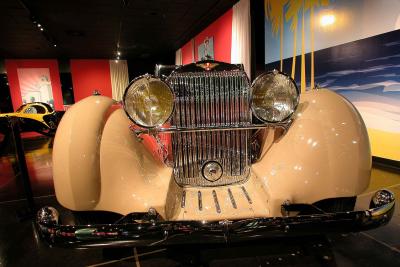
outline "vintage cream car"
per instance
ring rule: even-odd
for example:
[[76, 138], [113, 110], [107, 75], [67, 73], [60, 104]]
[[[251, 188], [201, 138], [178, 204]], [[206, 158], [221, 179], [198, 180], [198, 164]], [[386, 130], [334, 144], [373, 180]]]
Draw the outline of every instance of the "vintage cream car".
[[105, 96], [91, 96], [77, 103], [66, 112], [56, 132], [53, 155], [54, 182], [57, 200], [63, 206], [79, 215], [87, 213], [98, 218], [115, 218], [82, 223], [64, 221], [54, 207], [44, 207], [37, 214], [37, 225], [41, 234], [49, 243], [82, 247], [133, 245], [137, 246], [192, 242], [227, 242], [281, 235], [318, 233], [330, 231], [360, 231], [386, 224], [392, 217], [395, 202], [394, 195], [388, 190], [378, 190], [365, 210], [354, 211], [356, 197], [366, 189], [370, 182], [371, 156], [367, 132], [363, 120], [352, 104], [341, 96], [327, 89], [312, 90], [300, 94], [295, 82], [288, 76], [275, 70], [261, 75], [251, 84], [242, 66], [212, 61], [205, 61], [178, 67], [164, 79], [149, 75], [138, 77], [129, 84], [123, 97], [123, 108], [115, 106], [115, 101]]

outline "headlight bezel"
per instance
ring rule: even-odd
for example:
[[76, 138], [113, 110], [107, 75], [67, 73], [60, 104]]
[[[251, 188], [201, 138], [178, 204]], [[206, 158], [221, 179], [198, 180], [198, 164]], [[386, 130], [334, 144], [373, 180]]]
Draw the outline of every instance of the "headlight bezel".
[[[250, 108], [253, 115], [259, 120], [263, 123], [272, 124], [286, 123], [287, 122], [291, 120], [296, 111], [300, 101], [300, 91], [296, 83], [293, 78], [289, 75], [283, 72], [282, 72], [275, 69], [273, 70], [264, 72], [258, 76], [257, 77], [252, 83], [250, 89]], [[283, 119], [279, 121], [275, 121], [267, 120], [258, 115], [253, 104], [254, 94], [254, 90], [257, 83], [259, 83], [262, 78], [267, 75], [272, 75], [282, 75], [286, 77], [294, 86], [296, 90], [297, 95], [295, 99], [296, 102], [293, 108], [293, 112], [292, 112]]]
[[[122, 105], [125, 113], [129, 119], [130, 120], [136, 125], [142, 128], [149, 129], [155, 129], [159, 128], [166, 123], [170, 121], [172, 117], [175, 112], [175, 106], [176, 96], [170, 85], [164, 80], [159, 77], [149, 74], [146, 74], [138, 76], [131, 81], [125, 89], [122, 100]], [[126, 101], [125, 102], [130, 86], [142, 79], [153, 79], [164, 84], [169, 90], [170, 93], [172, 97], [172, 101], [171, 102], [172, 108], [170, 113], [166, 119], [161, 123], [162, 122], [149, 126], [137, 121], [133, 118], [131, 116], [127, 110]]]

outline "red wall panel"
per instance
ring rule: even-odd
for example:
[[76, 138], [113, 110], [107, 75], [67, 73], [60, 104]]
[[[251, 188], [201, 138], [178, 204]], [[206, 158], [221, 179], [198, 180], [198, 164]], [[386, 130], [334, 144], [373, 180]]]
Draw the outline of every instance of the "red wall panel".
[[182, 58], [182, 64], [188, 64], [193, 62], [193, 41], [191, 40], [181, 48]]
[[[214, 60], [221, 61], [231, 63], [231, 53], [232, 31], [232, 22], [233, 10], [231, 9], [224, 14], [206, 28], [200, 33], [187, 43], [181, 48], [182, 56], [182, 64], [192, 63], [193, 59], [193, 49], [194, 51], [194, 60], [198, 62], [198, 45], [204, 42], [205, 38], [213, 37], [214, 47]], [[193, 42], [194, 44], [194, 50], [193, 47]]]
[[78, 60], [71, 60], [70, 64], [72, 79], [74, 95], [75, 102], [76, 102], [88, 96], [92, 95], [94, 90], [100, 91], [101, 95], [112, 97], [112, 92], [110, 70], [109, 60], [86, 60], [80, 59]]
[[204, 42], [205, 38], [209, 37], [213, 37], [214, 47], [214, 60], [221, 61], [231, 63], [231, 52], [232, 30], [232, 22], [233, 10], [231, 9], [211, 24], [199, 34], [195, 38], [195, 60], [198, 61], [198, 45]]
[[56, 110], [63, 110], [63, 101], [59, 73], [58, 64], [57, 60], [53, 59], [47, 60], [28, 60], [22, 59], [14, 60], [5, 59], [5, 65], [10, 88], [10, 92], [12, 100], [13, 108], [15, 110], [22, 105], [22, 100], [18, 75], [17, 68], [49, 68], [51, 82], [53, 94], [54, 102], [54, 106]]

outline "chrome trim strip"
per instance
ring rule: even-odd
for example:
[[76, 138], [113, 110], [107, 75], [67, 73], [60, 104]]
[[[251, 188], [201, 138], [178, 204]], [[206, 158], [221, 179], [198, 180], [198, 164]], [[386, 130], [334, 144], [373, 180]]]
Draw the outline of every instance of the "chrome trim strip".
[[198, 208], [201, 212], [202, 210], [202, 195], [201, 191], [198, 191]]
[[237, 209], [237, 207], [234, 197], [230, 188], [228, 188], [228, 194], [231, 202], [234, 209]]
[[241, 186], [241, 188], [246, 198], [250, 205], [251, 203], [252, 205], [252, 201], [247, 191], [244, 186]]
[[259, 124], [236, 125], [216, 126], [209, 126], [203, 127], [199, 126], [191, 127], [175, 127], [165, 128], [143, 129], [134, 129], [135, 134], [139, 135], [144, 134], [170, 133], [175, 133], [196, 132], [200, 132], [223, 131], [227, 131], [250, 130], [254, 129], [275, 128], [281, 128], [285, 130], [289, 128], [291, 121], [290, 122], [271, 124], [273, 123]]
[[[199, 175], [199, 170], [197, 162], [198, 162], [198, 158], [197, 151], [198, 151], [197, 144], [197, 133], [192, 132], [191, 134], [192, 142], [192, 147], [191, 151], [192, 155], [192, 169], [193, 177], [195, 177]], [[190, 112], [191, 114], [190, 125], [196, 125], [196, 106], [195, 94], [194, 90], [195, 90], [194, 86], [193, 77], [190, 77], [188, 86], [190, 91]]]
[[185, 208], [186, 200], [186, 192], [187, 191], [183, 190], [182, 195], [181, 204], [181, 208]]
[[[186, 121], [188, 116], [187, 114], [186, 107], [189, 105], [187, 104], [185, 94], [186, 94], [185, 89], [186, 89], [185, 84], [185, 79], [188, 77], [184, 77], [186, 78], [180, 80], [180, 85], [181, 99], [180, 103], [182, 110], [181, 116], [182, 122], [181, 126], [187, 127]], [[184, 160], [183, 162], [184, 172], [183, 172], [185, 177], [189, 177], [189, 165], [190, 167], [189, 158], [189, 152], [188, 145], [190, 144], [187, 133], [183, 133], [183, 141], [186, 145], [181, 147], [184, 149]]]
[[219, 204], [216, 191], [214, 190], [213, 189], [212, 193], [216, 209], [217, 213], [221, 213], [220, 205]]

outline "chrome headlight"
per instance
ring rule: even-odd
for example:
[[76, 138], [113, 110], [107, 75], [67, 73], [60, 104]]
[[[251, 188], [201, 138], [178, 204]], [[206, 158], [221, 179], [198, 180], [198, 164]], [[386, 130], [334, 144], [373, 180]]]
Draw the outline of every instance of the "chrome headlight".
[[275, 70], [273, 71], [262, 74], [256, 78], [252, 85], [252, 97], [251, 106], [253, 114], [259, 119], [265, 122], [279, 122], [284, 121], [290, 117], [294, 112], [299, 102], [299, 91], [293, 79], [284, 73]]
[[131, 120], [138, 125], [147, 128], [151, 128], [160, 126], [168, 120], [172, 114], [174, 109], [174, 95], [170, 87], [163, 81], [151, 75], [145, 75], [137, 78], [129, 84], [125, 91], [123, 99], [123, 104], [125, 111]]

